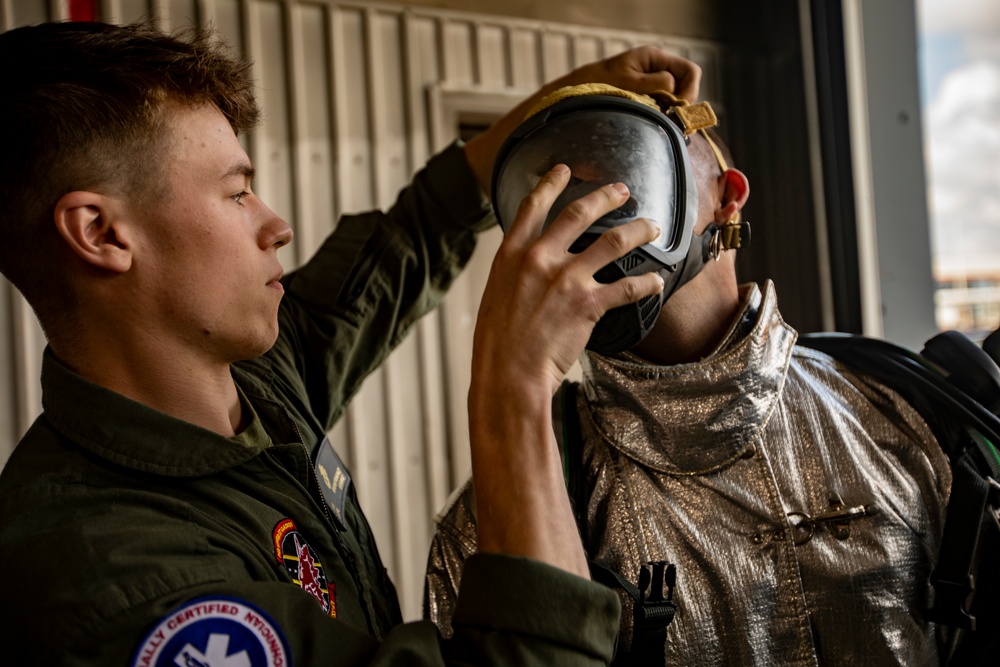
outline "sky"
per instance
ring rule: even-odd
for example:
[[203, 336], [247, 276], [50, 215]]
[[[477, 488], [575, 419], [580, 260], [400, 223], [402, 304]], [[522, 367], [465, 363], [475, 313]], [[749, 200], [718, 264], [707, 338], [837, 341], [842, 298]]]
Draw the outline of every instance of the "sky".
[[1000, 0], [917, 0], [921, 77], [921, 95], [927, 164], [932, 245], [936, 274], [1000, 274]]

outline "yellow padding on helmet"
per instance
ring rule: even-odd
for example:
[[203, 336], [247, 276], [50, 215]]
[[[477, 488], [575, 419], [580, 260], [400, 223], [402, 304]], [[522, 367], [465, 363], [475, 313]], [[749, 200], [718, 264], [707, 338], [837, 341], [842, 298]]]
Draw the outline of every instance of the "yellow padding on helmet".
[[658, 110], [659, 106], [653, 98], [647, 95], [624, 90], [608, 84], [598, 83], [589, 83], [564, 87], [556, 90], [543, 98], [526, 114], [525, 119], [529, 118], [543, 110], [563, 100], [576, 97], [595, 95], [603, 95], [619, 97], [631, 100]]
[[565, 99], [594, 95], [604, 95], [625, 98], [675, 116], [683, 128], [685, 138], [699, 130], [710, 146], [723, 172], [727, 170], [728, 166], [720, 150], [704, 130], [718, 125], [718, 119], [710, 104], [706, 101], [694, 104], [667, 91], [659, 91], [652, 96], [621, 89], [609, 84], [599, 83], [587, 83], [557, 89], [540, 100], [525, 116], [525, 120]]

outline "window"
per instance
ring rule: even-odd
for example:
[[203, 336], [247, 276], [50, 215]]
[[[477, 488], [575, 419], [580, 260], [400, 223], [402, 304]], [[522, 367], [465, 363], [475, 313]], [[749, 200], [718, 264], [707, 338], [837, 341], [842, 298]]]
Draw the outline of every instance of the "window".
[[980, 339], [1000, 326], [1000, 170], [996, 169], [1000, 159], [1000, 3], [980, 0], [918, 0], [918, 20], [923, 114], [934, 277], [937, 284], [936, 317], [940, 329], [960, 329]]

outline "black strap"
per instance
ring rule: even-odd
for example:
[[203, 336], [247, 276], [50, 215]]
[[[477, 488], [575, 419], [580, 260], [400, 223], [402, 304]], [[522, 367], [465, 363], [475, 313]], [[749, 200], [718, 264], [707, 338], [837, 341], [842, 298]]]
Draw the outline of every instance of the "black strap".
[[976, 619], [971, 613], [971, 605], [975, 588], [975, 559], [985, 512], [990, 493], [990, 484], [975, 468], [968, 456], [963, 456], [958, 465], [953, 467], [953, 480], [941, 544], [948, 545], [940, 550], [938, 564], [931, 578], [935, 591], [935, 603], [927, 613], [928, 620], [961, 629], [976, 630]]
[[562, 449], [567, 488], [580, 534], [585, 548], [588, 543], [588, 535], [586, 515], [587, 497], [586, 481], [583, 466], [583, 456], [582, 437], [577, 406], [578, 382], [565, 381], [561, 387], [560, 409], [562, 425]]
[[[630, 652], [616, 654], [613, 665], [661, 665], [665, 663], [666, 630], [676, 612], [673, 596], [676, 578], [676, 566], [665, 561], [650, 562], [641, 566], [636, 578], [638, 585], [632, 583], [621, 574], [594, 561], [587, 553], [592, 579], [610, 588], [623, 590], [632, 598], [633, 638]], [[562, 454], [567, 487], [584, 546], [588, 544], [586, 513], [588, 492], [583, 463], [583, 446], [577, 399], [579, 384], [565, 380], [553, 402], [554, 422], [559, 422], [556, 432]]]
[[591, 560], [589, 564], [592, 579], [609, 587], [622, 589], [632, 598], [633, 636], [630, 652], [616, 655], [613, 665], [660, 665], [665, 664], [666, 631], [676, 612], [673, 595], [676, 579], [676, 566], [665, 561], [653, 561], [640, 566], [637, 587], [619, 573]]

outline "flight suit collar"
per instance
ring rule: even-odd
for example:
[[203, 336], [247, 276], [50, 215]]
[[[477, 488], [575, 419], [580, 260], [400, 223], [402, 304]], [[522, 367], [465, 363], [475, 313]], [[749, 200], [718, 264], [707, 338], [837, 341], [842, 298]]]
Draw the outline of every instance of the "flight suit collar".
[[[269, 431], [237, 383], [240, 398], [251, 417], [249, 425], [239, 437], [229, 438], [163, 413], [89, 381], [72, 371], [56, 358], [49, 347], [43, 354], [41, 379], [43, 415], [57, 432], [96, 455], [118, 465], [139, 471], [174, 477], [187, 477], [213, 474], [248, 461], [272, 444]], [[263, 405], [264, 411], [270, 411], [271, 406]]]

